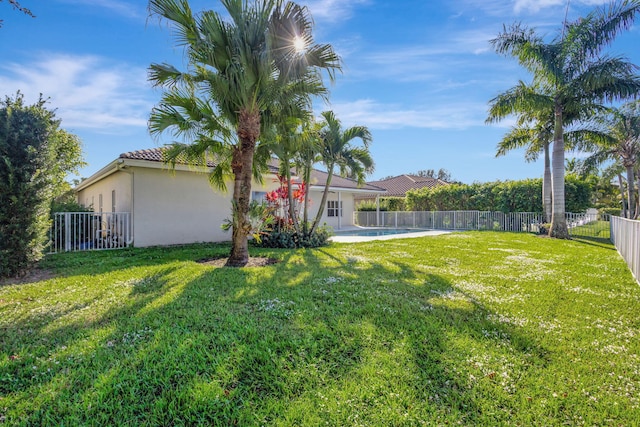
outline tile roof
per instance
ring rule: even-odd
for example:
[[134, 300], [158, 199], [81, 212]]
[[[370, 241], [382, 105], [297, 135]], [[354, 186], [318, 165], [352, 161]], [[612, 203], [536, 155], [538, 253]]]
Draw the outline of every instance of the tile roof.
[[449, 185], [449, 183], [439, 179], [414, 175], [405, 175], [407, 174], [377, 181], [368, 182], [368, 184], [385, 189], [387, 190], [388, 196], [396, 196], [401, 197], [405, 196], [406, 192], [411, 189], [432, 188], [443, 185]]
[[[164, 148], [152, 148], [133, 151], [120, 154], [119, 158], [126, 159], [139, 160], [155, 162], [163, 162], [163, 156]], [[366, 190], [370, 190], [374, 192], [380, 192], [385, 190], [374, 185], [366, 184], [359, 187], [356, 181], [335, 175], [332, 178], [331, 187], [336, 188]], [[326, 172], [314, 169], [311, 178], [311, 185], [324, 185], [328, 175]], [[271, 160], [268, 166], [271, 173], [278, 173], [279, 169], [277, 160]], [[215, 167], [215, 163], [208, 159], [207, 164], [208, 167]], [[183, 164], [187, 162], [177, 162]]]
[[[366, 183], [359, 187], [357, 181], [334, 174], [332, 177], [331, 187], [335, 188], [354, 189], [362, 191], [382, 192], [386, 189]], [[315, 169], [311, 172], [311, 185], [325, 185], [329, 173]]]
[[[120, 154], [119, 158], [136, 160], [140, 160], [156, 162], [164, 162], [163, 153], [165, 150], [165, 148], [153, 148], [149, 149], [145, 149], [128, 152]], [[277, 165], [269, 164], [269, 171], [276, 174], [278, 170]], [[207, 167], [214, 167], [216, 166], [215, 162], [209, 159], [207, 162]], [[187, 162], [178, 160], [177, 164], [187, 164]]]

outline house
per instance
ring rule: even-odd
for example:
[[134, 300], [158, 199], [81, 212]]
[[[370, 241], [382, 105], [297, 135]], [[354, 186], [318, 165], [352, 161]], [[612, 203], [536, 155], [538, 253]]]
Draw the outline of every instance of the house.
[[[429, 188], [445, 185], [451, 185], [448, 182], [435, 178], [423, 176], [402, 174], [398, 176], [392, 177], [377, 181], [373, 181], [366, 183], [369, 185], [386, 190], [385, 197], [405, 197], [407, 191], [414, 189]], [[379, 194], [358, 194], [356, 197], [356, 202], [367, 201], [374, 201]]]
[[[175, 170], [170, 170], [163, 160], [163, 149], [155, 148], [124, 153], [77, 186], [76, 190], [78, 202], [86, 207], [91, 207], [95, 213], [126, 212], [129, 243], [138, 247], [205, 242], [229, 241], [232, 236], [219, 227], [231, 214], [231, 184], [226, 185], [230, 190], [226, 193], [215, 190], [209, 183], [208, 176], [212, 164], [198, 168], [184, 164], [176, 164]], [[355, 208], [354, 195], [367, 193], [384, 194], [386, 190], [370, 185], [359, 186], [352, 180], [334, 175], [321, 222], [338, 229], [354, 225], [353, 214]], [[309, 214], [312, 219], [317, 212], [327, 177], [327, 172], [314, 170], [308, 184], [310, 205]], [[252, 183], [252, 198], [259, 200], [279, 186], [276, 167], [271, 166], [262, 183]]]

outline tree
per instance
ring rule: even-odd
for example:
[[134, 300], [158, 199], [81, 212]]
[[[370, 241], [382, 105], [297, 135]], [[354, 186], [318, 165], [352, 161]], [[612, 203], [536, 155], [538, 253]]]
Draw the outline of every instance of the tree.
[[[359, 184], [363, 184], [366, 175], [374, 171], [374, 163], [368, 150], [372, 138], [368, 128], [361, 126], [354, 126], [344, 130], [340, 122], [332, 111], [322, 112], [324, 122], [320, 132], [320, 155], [328, 174], [319, 208], [317, 214], [310, 231], [312, 234], [318, 226], [324, 210], [335, 167], [339, 167], [340, 175], [355, 179]], [[353, 146], [352, 141], [358, 137], [362, 142], [364, 147]]]
[[491, 42], [497, 52], [515, 57], [519, 63], [533, 74], [533, 86], [540, 88], [539, 96], [523, 101], [521, 107], [531, 112], [554, 111], [552, 165], [552, 213], [550, 235], [559, 238], [569, 238], [565, 215], [564, 178], [564, 163], [565, 143], [564, 138], [565, 114], [583, 118], [592, 112], [595, 103], [627, 98], [640, 91], [640, 80], [633, 73], [635, 67], [622, 57], [612, 57], [602, 54], [603, 49], [611, 43], [620, 30], [630, 28], [636, 15], [640, 9], [640, 1], [635, 0], [614, 4], [610, 7], [596, 10], [583, 19], [573, 23], [565, 23], [561, 34], [548, 43], [532, 29], [518, 23], [506, 29]]
[[634, 210], [637, 198], [636, 194], [634, 173], [640, 159], [640, 102], [631, 102], [618, 109], [614, 108], [610, 109], [608, 114], [601, 115], [595, 119], [600, 126], [601, 132], [594, 132], [585, 142], [587, 146], [593, 153], [586, 161], [590, 164], [598, 165], [608, 160], [619, 161], [626, 171], [627, 185], [627, 205], [629, 218], [637, 217], [640, 212]]
[[46, 101], [41, 97], [34, 105], [26, 105], [22, 94], [18, 92], [15, 98], [6, 97], [4, 101], [0, 101], [0, 276], [14, 276], [24, 271], [34, 262], [41, 258], [49, 223], [50, 206], [54, 196], [64, 191], [64, 178], [68, 172], [77, 172], [77, 168], [83, 165], [79, 139], [61, 129], [53, 111], [46, 108]]
[[186, 71], [181, 71], [168, 64], [151, 64], [150, 69], [150, 82], [166, 90], [159, 104], [152, 110], [149, 127], [150, 132], [157, 135], [171, 128], [175, 135], [183, 137], [188, 144], [176, 144], [173, 154], [183, 151], [217, 158], [226, 168], [219, 168], [214, 181], [223, 182], [223, 172], [230, 169], [233, 179], [233, 204], [232, 247], [227, 266], [244, 266], [248, 261], [248, 235], [250, 226], [247, 216], [251, 194], [252, 177], [259, 177], [269, 157], [268, 149], [261, 149], [258, 143], [263, 133], [273, 125], [271, 117], [280, 117], [293, 106], [309, 106], [312, 95], [326, 95], [320, 72], [325, 69], [332, 79], [341, 62], [330, 45], [313, 44], [311, 17], [307, 8], [281, 0], [259, 0], [250, 3], [242, 0], [221, 0], [230, 19], [226, 22], [218, 12], [206, 11], [198, 15], [193, 15], [187, 0], [149, 0], [150, 13], [168, 21], [173, 25], [178, 44], [184, 46], [189, 65]]
[[322, 160], [321, 154], [321, 142], [320, 133], [322, 128], [322, 124], [312, 120], [307, 122], [303, 123], [301, 143], [294, 158], [294, 162], [297, 169], [301, 176], [302, 182], [306, 183], [307, 189], [304, 200], [303, 210], [302, 229], [303, 234], [307, 239], [311, 234], [309, 224], [309, 203], [310, 201], [308, 187], [311, 181], [311, 175], [314, 164]]
[[[539, 88], [527, 85], [522, 81], [516, 86], [491, 100], [487, 123], [492, 123], [500, 120], [511, 114], [518, 114], [516, 125], [502, 138], [497, 147], [496, 157], [503, 156], [515, 149], [525, 149], [525, 162], [536, 161], [541, 153], [543, 154], [544, 166], [542, 191], [543, 209], [545, 216], [545, 221], [550, 222], [552, 217], [552, 189], [550, 147], [554, 137], [555, 116], [552, 109], [544, 109], [549, 100], [545, 93], [540, 92]], [[578, 146], [580, 141], [591, 131], [586, 127], [574, 127], [572, 130], [564, 133], [565, 145], [572, 148]], [[576, 113], [584, 113], [579, 111], [572, 113], [568, 112], [563, 116], [565, 127], [580, 120], [580, 116]], [[597, 109], [598, 105], [591, 105], [583, 111], [589, 111]]]
[[421, 177], [427, 177], [444, 181], [449, 182], [453, 180], [450, 172], [444, 168], [440, 168], [437, 172], [434, 169], [420, 170], [413, 175]]
[[[17, 0], [8, 0], [9, 5], [11, 5], [13, 9], [17, 10], [28, 16], [32, 17], [36, 17], [35, 16], [30, 10], [26, 8], [21, 6]], [[0, 27], [2, 27], [3, 21], [4, 20], [0, 20]], [[1, 3], [4, 0], [0, 0]]]

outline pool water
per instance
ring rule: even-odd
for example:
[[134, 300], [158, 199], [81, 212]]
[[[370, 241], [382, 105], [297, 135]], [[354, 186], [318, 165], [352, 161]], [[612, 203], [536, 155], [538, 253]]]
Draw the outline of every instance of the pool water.
[[391, 235], [411, 233], [415, 232], [428, 231], [421, 229], [403, 229], [385, 228], [380, 229], [374, 229], [352, 230], [343, 232], [339, 231], [334, 234], [337, 236], [378, 236]]

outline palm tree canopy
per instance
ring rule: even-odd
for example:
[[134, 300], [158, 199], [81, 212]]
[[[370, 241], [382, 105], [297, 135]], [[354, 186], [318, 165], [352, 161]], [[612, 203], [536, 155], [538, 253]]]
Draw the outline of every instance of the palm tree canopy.
[[584, 139], [583, 149], [591, 151], [592, 155], [588, 158], [588, 162], [594, 164], [600, 164], [608, 160], [620, 161], [624, 167], [633, 167], [640, 158], [640, 101], [632, 101], [619, 108], [611, 108], [607, 114], [603, 114], [593, 119], [597, 127], [594, 132]]
[[612, 4], [609, 8], [598, 9], [584, 18], [572, 23], [567, 23], [562, 34], [553, 39], [551, 43], [547, 43], [532, 29], [520, 24], [507, 27], [491, 43], [497, 52], [517, 58], [520, 64], [534, 75], [534, 84], [540, 86], [560, 103], [566, 106], [565, 110], [580, 109], [580, 102], [605, 101], [627, 98], [640, 91], [640, 80], [634, 74], [637, 68], [625, 58], [602, 55], [603, 49], [609, 45], [621, 30], [629, 29], [636, 15], [640, 10], [640, 1], [635, 0]]
[[[340, 59], [329, 45], [314, 44], [311, 31], [312, 21], [307, 8], [285, 0], [220, 0], [230, 19], [212, 10], [194, 15], [187, 0], [149, 0], [149, 13], [171, 23], [178, 44], [184, 47], [188, 65], [186, 71], [181, 71], [169, 64], [151, 64], [148, 79], [156, 86], [165, 90], [159, 105], [153, 109], [149, 124], [151, 135], [157, 135], [169, 129], [194, 147], [186, 149], [184, 144], [175, 144], [173, 153], [188, 152], [192, 155], [213, 153], [223, 158], [220, 164], [231, 169], [234, 179], [232, 208], [233, 212], [232, 248], [228, 266], [244, 266], [248, 261], [247, 236], [251, 227], [248, 217], [252, 178], [260, 179], [270, 154], [268, 144], [260, 144], [260, 139], [273, 130], [273, 125], [284, 116], [310, 109], [312, 96], [326, 96], [327, 90], [322, 81], [321, 70], [326, 70], [332, 80], [336, 70], [340, 70]], [[213, 180], [218, 183], [222, 182], [223, 170]]]
[[[374, 163], [369, 152], [369, 145], [372, 140], [372, 135], [366, 126], [354, 126], [343, 130], [341, 122], [335, 115], [333, 111], [326, 111], [321, 114], [324, 120], [324, 125], [320, 133], [320, 137], [322, 141], [322, 145], [320, 154], [328, 168], [337, 165], [342, 176], [357, 180], [359, 184], [363, 184], [367, 174], [373, 173], [374, 167]], [[363, 147], [353, 147], [352, 142], [357, 138], [362, 141]]]
[[[185, 47], [190, 66], [188, 72], [182, 72], [168, 64], [151, 64], [149, 79], [156, 84], [169, 89], [183, 86], [190, 87], [195, 86], [201, 91], [207, 91], [222, 115], [237, 124], [240, 110], [250, 112], [264, 112], [280, 102], [285, 94], [295, 93], [324, 96], [327, 92], [318, 75], [320, 69], [327, 70], [332, 80], [340, 66], [340, 60], [329, 44], [318, 45], [314, 43], [311, 33], [311, 20], [307, 8], [291, 2], [285, 3], [281, 0], [264, 0], [251, 4], [242, 0], [221, 0], [231, 20], [227, 22], [215, 11], [206, 11], [198, 15], [193, 14], [187, 0], [149, 0], [149, 11], [172, 22], [178, 44]], [[297, 51], [294, 42], [294, 37], [303, 37], [306, 48], [304, 52]]]

